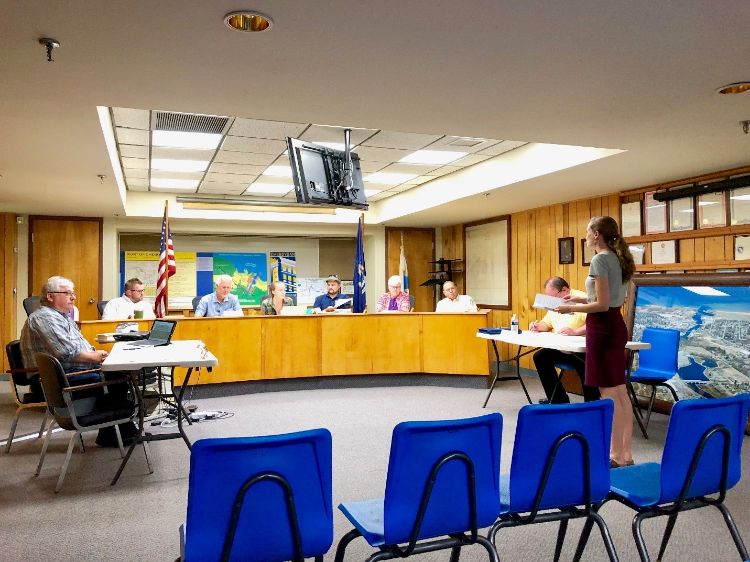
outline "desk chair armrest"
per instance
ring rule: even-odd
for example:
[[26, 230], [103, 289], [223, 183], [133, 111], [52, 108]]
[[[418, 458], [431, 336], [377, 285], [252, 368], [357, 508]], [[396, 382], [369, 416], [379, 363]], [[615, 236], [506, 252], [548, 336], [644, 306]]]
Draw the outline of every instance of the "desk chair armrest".
[[95, 388], [99, 388], [108, 386], [112, 384], [127, 382], [129, 379], [125, 377], [121, 378], [113, 379], [110, 380], [73, 386], [74, 387], [66, 387], [61, 390], [64, 392], [74, 392], [83, 390], [87, 390]]
[[13, 368], [6, 370], [5, 373], [10, 375], [15, 374], [17, 374], [38, 373], [38, 369], [34, 368]]
[[65, 376], [68, 377], [78, 376], [84, 374], [97, 373], [101, 374], [101, 369], [87, 369], [89, 370], [85, 370], [70, 372], [65, 373]]

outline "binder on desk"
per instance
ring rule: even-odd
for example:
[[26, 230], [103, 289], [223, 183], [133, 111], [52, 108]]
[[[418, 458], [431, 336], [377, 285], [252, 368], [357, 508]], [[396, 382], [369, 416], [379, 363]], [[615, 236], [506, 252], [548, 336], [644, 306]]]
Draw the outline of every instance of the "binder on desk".
[[480, 328], [477, 330], [481, 333], [494, 335], [499, 334], [502, 332], [503, 328]]

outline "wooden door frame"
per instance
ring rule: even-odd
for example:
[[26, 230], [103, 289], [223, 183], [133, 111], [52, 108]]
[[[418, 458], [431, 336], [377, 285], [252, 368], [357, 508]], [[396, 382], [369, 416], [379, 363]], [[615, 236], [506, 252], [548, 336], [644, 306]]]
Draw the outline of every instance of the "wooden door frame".
[[99, 226], [99, 260], [98, 283], [98, 295], [100, 301], [103, 293], [103, 281], [102, 277], [103, 257], [103, 218], [99, 217], [81, 217], [73, 216], [69, 217], [65, 216], [33, 215], [29, 215], [28, 222], [28, 271], [27, 290], [29, 293], [25, 298], [34, 294], [36, 288], [32, 287], [33, 275], [33, 224], [35, 220], [50, 220], [98, 222]]

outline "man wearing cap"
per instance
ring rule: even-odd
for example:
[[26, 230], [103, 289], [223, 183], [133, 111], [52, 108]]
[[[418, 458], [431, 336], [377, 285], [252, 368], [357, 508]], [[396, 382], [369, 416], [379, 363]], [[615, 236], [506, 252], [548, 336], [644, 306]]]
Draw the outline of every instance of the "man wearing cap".
[[[327, 293], [318, 296], [314, 302], [313, 309], [325, 312], [333, 312], [337, 309], [347, 309], [351, 308], [351, 298], [341, 295], [341, 279], [335, 274], [331, 274], [326, 279]], [[341, 304], [337, 306], [337, 301], [348, 300], [348, 302]]]

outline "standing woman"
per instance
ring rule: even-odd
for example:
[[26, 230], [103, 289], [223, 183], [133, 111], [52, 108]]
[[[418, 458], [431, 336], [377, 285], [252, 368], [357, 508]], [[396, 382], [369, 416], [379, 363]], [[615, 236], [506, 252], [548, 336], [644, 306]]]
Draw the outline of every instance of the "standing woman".
[[569, 301], [579, 304], [562, 305], [556, 309], [560, 313], [577, 312], [587, 313], [586, 324], [586, 352], [585, 385], [599, 387], [602, 398], [611, 398], [614, 403], [614, 411], [610, 457], [610, 466], [614, 468], [633, 464], [632, 451], [632, 433], [633, 415], [625, 384], [626, 362], [625, 350], [628, 334], [620, 309], [624, 302], [627, 285], [635, 270], [635, 265], [628, 247], [619, 232], [618, 225], [612, 217], [602, 216], [591, 219], [587, 228], [586, 244], [596, 252], [591, 261], [589, 274], [586, 280], [587, 297], [565, 297]]
[[261, 305], [261, 313], [264, 315], [280, 315], [282, 308], [294, 304], [291, 298], [285, 295], [285, 282], [272, 282], [269, 286], [270, 295], [262, 300]]

